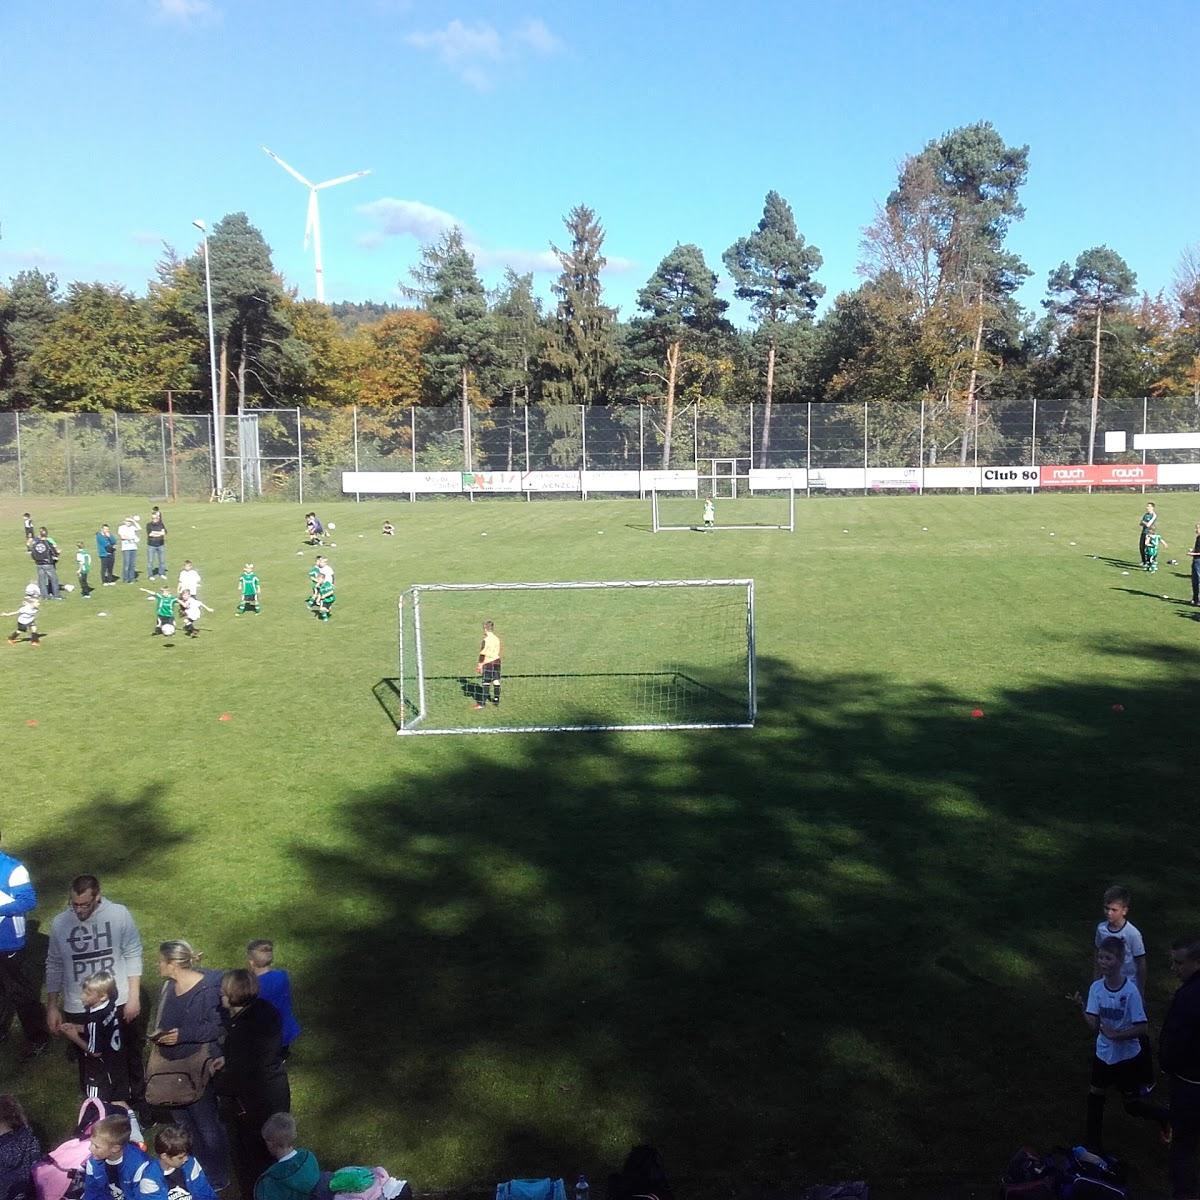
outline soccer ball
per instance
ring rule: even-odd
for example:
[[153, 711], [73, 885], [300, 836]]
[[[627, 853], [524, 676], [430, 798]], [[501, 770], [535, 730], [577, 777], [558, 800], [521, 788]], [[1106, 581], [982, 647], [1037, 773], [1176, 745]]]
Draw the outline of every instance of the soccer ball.
[[74, 585], [69, 583], [61, 585], [63, 590], [69, 592], [74, 592]]
[[336, 530], [336, 525], [334, 522], [330, 522], [328, 526], [329, 530], [332, 531]]
[[163, 624], [160, 628], [162, 635], [169, 637], [173, 635], [175, 631], [175, 627], [173, 623], [168, 622]]

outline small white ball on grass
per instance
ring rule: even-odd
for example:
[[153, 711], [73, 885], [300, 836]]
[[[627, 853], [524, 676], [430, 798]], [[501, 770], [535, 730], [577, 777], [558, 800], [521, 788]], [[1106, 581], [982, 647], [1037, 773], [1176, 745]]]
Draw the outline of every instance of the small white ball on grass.
[[845, 527], [842, 531], [844, 534], [849, 532], [847, 528], [846, 530]]
[[99, 617], [103, 618], [108, 616], [109, 615], [105, 612], [99, 612], [96, 614], [98, 618]]
[[928, 527], [922, 527], [922, 531], [928, 531]]
[[1068, 543], [1071, 546], [1075, 546], [1078, 544], [1074, 541], [1072, 541]]
[[1129, 571], [1122, 571], [1122, 575], [1124, 576], [1128, 576], [1129, 575]]
[[336, 524], [331, 521], [328, 527], [330, 531], [336, 530]]
[[480, 536], [485, 537], [489, 535], [485, 532], [482, 532]]
[[69, 592], [73, 592], [75, 585], [68, 583], [62, 585], [62, 590]]

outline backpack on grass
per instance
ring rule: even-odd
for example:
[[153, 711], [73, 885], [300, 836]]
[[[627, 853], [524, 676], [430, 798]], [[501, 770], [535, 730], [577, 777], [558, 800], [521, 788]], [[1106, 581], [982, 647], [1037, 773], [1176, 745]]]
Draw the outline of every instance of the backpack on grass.
[[94, 1124], [109, 1114], [102, 1101], [87, 1098], [81, 1106], [74, 1136], [63, 1142], [35, 1164], [33, 1170], [34, 1189], [38, 1200], [80, 1200], [83, 1194], [85, 1166], [90, 1156], [90, 1135]]

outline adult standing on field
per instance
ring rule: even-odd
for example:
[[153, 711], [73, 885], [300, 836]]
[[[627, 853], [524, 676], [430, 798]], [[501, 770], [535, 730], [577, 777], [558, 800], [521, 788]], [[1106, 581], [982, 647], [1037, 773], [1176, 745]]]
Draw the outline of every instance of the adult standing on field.
[[116, 579], [114, 571], [116, 547], [117, 543], [108, 524], [103, 524], [95, 536], [98, 556], [101, 568], [101, 581], [104, 586], [116, 584]]
[[1193, 549], [1187, 552], [1191, 557], [1191, 570], [1192, 606], [1200, 606], [1200, 522], [1195, 525], [1196, 536]]
[[139, 518], [135, 516], [125, 517], [117, 530], [122, 556], [122, 582], [129, 584], [136, 582], [137, 575], [136, 566], [137, 551], [140, 538]]
[[36, 985], [30, 980], [26, 952], [26, 914], [36, 907], [36, 895], [27, 867], [17, 859], [0, 851], [0, 1041], [6, 1040], [14, 1010], [19, 1020], [28, 1043], [25, 1058], [31, 1058], [41, 1054], [47, 1047], [49, 1039]]
[[1145, 511], [1139, 521], [1139, 555], [1142, 566], [1146, 566], [1148, 562], [1147, 547], [1147, 538], [1156, 525], [1157, 519], [1156, 505], [1152, 502], [1146, 502]]
[[78, 875], [70, 884], [67, 909], [59, 913], [51, 924], [46, 965], [47, 1024], [50, 1034], [58, 1035], [64, 1022], [83, 1025], [87, 1014], [82, 999], [82, 983], [97, 971], [111, 971], [116, 979], [121, 1038], [128, 1060], [131, 1091], [135, 1101], [140, 1100], [144, 1085], [143, 1049], [145, 1031], [138, 1020], [141, 1011], [140, 988], [143, 965], [141, 936], [127, 907], [102, 897], [99, 879], [92, 875]]
[[157, 577], [166, 578], [165, 543], [167, 531], [160, 509], [155, 505], [152, 510], [145, 528], [147, 543], [147, 570], [149, 580]]
[[60, 588], [56, 566], [59, 554], [56, 544], [49, 536], [46, 528], [42, 527], [29, 545], [29, 552], [36, 567], [38, 587], [43, 600], [49, 597], [56, 600], [60, 598]]
[[1170, 1081], [1170, 1121], [1172, 1130], [1169, 1163], [1173, 1197], [1177, 1200], [1192, 1200], [1200, 1195], [1197, 1152], [1200, 1147], [1200, 933], [1174, 940], [1170, 952], [1170, 967], [1180, 981], [1162, 1025], [1159, 1044], [1160, 1062]]

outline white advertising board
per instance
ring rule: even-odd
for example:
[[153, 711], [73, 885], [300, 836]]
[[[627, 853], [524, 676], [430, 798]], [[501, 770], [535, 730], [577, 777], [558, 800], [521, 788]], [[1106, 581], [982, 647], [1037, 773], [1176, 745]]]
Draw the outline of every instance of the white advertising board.
[[695, 491], [698, 486], [698, 473], [694, 470], [648, 470], [643, 472], [643, 485], [647, 491]]
[[944, 488], [971, 488], [978, 487], [980, 482], [980, 469], [973, 467], [925, 467], [923, 475], [923, 486], [925, 490]]
[[580, 471], [561, 470], [559, 471], [533, 471], [524, 473], [521, 478], [522, 490], [529, 492], [575, 493], [580, 492]]
[[397, 494], [461, 493], [462, 489], [462, 472], [418, 472], [361, 471], [342, 473], [342, 493]]
[[1200, 484], [1200, 463], [1186, 463], [1182, 464], [1159, 464], [1157, 470], [1157, 482], [1161, 485], [1177, 485]]
[[808, 486], [813, 489], [846, 490], [862, 490], [865, 485], [865, 471], [860, 468], [822, 468], [810, 470], [808, 478]]
[[615, 492], [639, 494], [641, 490], [642, 474], [636, 470], [617, 470], [611, 471], [587, 470], [582, 473], [583, 488], [590, 493]]
[[798, 489], [806, 489], [808, 471], [804, 468], [777, 468], [771, 469], [751, 468], [749, 472], [749, 486], [751, 491], [759, 490]]
[[897, 490], [918, 491], [921, 484], [921, 469], [917, 467], [900, 467], [896, 468], [870, 468], [865, 471], [866, 487], [872, 490]]
[[986, 489], [1021, 488], [1035, 488], [1039, 486], [1040, 478], [1040, 468], [1035, 466], [982, 467], [980, 485]]
[[1154, 433], [1134, 434], [1134, 450], [1171, 449], [1189, 449], [1200, 448], [1200, 432], [1186, 432], [1184, 433]]

